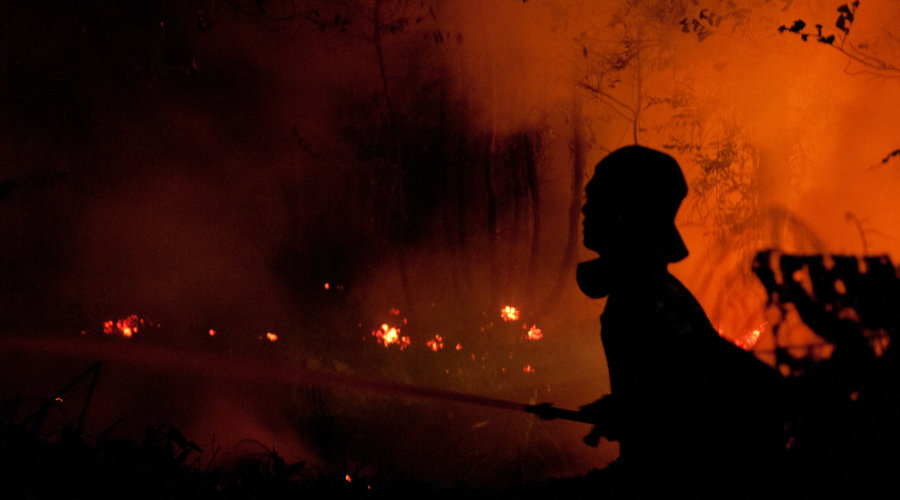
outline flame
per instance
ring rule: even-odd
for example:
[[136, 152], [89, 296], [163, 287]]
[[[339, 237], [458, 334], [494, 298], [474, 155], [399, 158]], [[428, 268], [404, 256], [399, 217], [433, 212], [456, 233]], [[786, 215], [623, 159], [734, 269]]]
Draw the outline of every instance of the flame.
[[534, 341], [540, 340], [543, 336], [541, 329], [534, 325], [526, 332], [526, 339]]
[[396, 327], [383, 323], [380, 328], [373, 331], [372, 335], [376, 337], [386, 348], [393, 344], [398, 344], [403, 351], [410, 343], [409, 337], [400, 335], [400, 329]]
[[103, 333], [109, 335], [117, 332], [126, 338], [130, 338], [139, 331], [139, 326], [143, 325], [146, 321], [133, 314], [123, 318], [119, 319], [115, 321], [111, 320], [104, 321], [103, 326]]
[[270, 332], [267, 332], [266, 335], [266, 339], [270, 341], [270, 342], [274, 342], [278, 340], [278, 335], [274, 333]]
[[506, 322], [510, 322], [517, 321], [520, 316], [520, 312], [517, 308], [513, 306], [507, 305], [502, 308], [500, 312], [502, 320]]
[[435, 335], [434, 338], [428, 341], [427, 344], [429, 348], [436, 352], [439, 350], [443, 349], [444, 346], [442, 337], [439, 335]]
[[720, 336], [724, 337], [739, 347], [745, 350], [751, 350], [759, 340], [761, 335], [765, 328], [766, 324], [765, 322], [757, 327], [736, 338], [732, 339], [728, 338], [722, 330], [719, 331]]
[[350, 475], [348, 474], [346, 474], [345, 477], [345, 481], [348, 483], [352, 483], [352, 479]]
[[216, 330], [212, 329], [210, 329], [209, 328], [208, 333], [210, 337], [214, 337], [217, 333]]

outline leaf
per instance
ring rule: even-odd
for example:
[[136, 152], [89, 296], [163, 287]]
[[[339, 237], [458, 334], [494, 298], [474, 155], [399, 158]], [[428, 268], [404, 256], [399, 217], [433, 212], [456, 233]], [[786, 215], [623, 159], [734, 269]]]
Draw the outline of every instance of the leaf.
[[895, 149], [895, 150], [891, 152], [881, 160], [881, 163], [887, 163], [891, 158], [900, 156], [900, 149]]

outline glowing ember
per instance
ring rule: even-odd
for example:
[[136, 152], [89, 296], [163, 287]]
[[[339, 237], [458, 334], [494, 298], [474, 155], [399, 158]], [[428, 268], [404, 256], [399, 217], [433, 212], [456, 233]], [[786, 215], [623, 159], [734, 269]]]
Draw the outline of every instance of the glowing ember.
[[139, 326], [144, 325], [144, 320], [135, 315], [130, 315], [126, 317], [115, 321], [108, 320], [103, 323], [103, 332], [106, 334], [120, 333], [123, 337], [130, 338], [136, 333], [138, 332]]
[[523, 372], [528, 373], [534, 373], [534, 370], [530, 364], [528, 364], [523, 368]]
[[348, 474], [346, 474], [345, 477], [345, 481], [349, 483], [352, 483], [352, 479], [350, 475]]
[[270, 341], [270, 342], [274, 342], [278, 340], [278, 335], [274, 333], [270, 332], [266, 333], [266, 339]]
[[376, 337], [386, 348], [393, 344], [399, 345], [401, 350], [404, 350], [410, 343], [409, 337], [403, 336], [400, 335], [400, 329], [389, 325], [385, 322], [380, 328], [373, 331], [372, 335]]
[[328, 282], [324, 283], [324, 288], [325, 290], [329, 290], [330, 288], [330, 284], [331, 283]]
[[463, 350], [462, 349], [462, 346], [459, 342], [456, 346], [456, 350], [459, 351]]
[[535, 341], [540, 340], [543, 336], [541, 329], [534, 325], [528, 330], [525, 337], [529, 340]]
[[393, 308], [390, 310], [390, 314], [396, 316], [398, 316], [400, 313], [399, 309]]
[[[729, 339], [731, 342], [745, 350], [750, 350], [755, 346], [759, 339], [763, 330], [764, 330], [766, 323], [764, 323], [749, 331], [740, 337], [733, 339]], [[724, 332], [720, 330], [719, 334], [726, 338]]]
[[500, 313], [503, 320], [507, 322], [517, 321], [520, 316], [520, 311], [516, 307], [512, 306], [506, 306], [502, 308]]
[[435, 335], [433, 339], [428, 341], [427, 344], [429, 348], [436, 352], [439, 350], [443, 349], [444, 346], [442, 337], [439, 335]]
[[209, 329], [208, 332], [209, 336], [213, 337], [214, 336], [215, 336], [217, 332], [213, 329]]

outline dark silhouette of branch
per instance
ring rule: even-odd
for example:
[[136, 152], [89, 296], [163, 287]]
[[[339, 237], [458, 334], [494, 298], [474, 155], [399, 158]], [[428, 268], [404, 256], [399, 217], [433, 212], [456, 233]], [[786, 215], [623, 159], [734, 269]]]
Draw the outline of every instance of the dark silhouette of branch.
[[900, 78], [900, 67], [880, 58], [865, 53], [860, 47], [849, 41], [850, 32], [859, 4], [859, 0], [854, 0], [851, 4], [841, 4], [837, 9], [838, 15], [835, 26], [840, 33], [825, 34], [823, 30], [824, 26], [820, 24], [814, 24], [815, 32], [807, 31], [807, 23], [801, 19], [795, 20], [791, 26], [782, 25], [777, 29], [781, 33], [789, 33], [799, 36], [804, 43], [811, 39], [817, 42], [828, 46], [849, 58], [847, 73], [856, 74], [849, 71], [849, 63], [857, 63], [872, 71], [856, 72], [887, 78]]
[[[601, 101], [622, 117], [628, 120], [633, 120], [635, 113], [634, 109], [598, 87], [585, 82], [579, 82], [579, 86], [599, 96]], [[622, 109], [627, 110], [627, 115]]]

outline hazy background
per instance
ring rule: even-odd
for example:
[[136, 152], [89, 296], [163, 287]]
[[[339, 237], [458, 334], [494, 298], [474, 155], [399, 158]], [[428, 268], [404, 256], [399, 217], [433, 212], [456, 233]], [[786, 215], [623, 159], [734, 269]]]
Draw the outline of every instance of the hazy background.
[[[900, 105], [897, 1], [862, 1], [838, 27], [840, 1], [719, 2], [403, 1], [160, 1], [150, 2], [15, 2], [0, 9], [0, 322], [4, 337], [33, 339], [32, 348], [6, 346], [3, 395], [47, 396], [96, 359], [108, 360], [89, 414], [97, 430], [125, 415], [134, 425], [169, 420], [206, 447], [251, 438], [325, 467], [353, 468], [362, 475], [396, 470], [427, 479], [519, 482], [551, 475], [581, 474], [616, 457], [614, 444], [592, 450], [580, 443], [584, 425], [536, 421], [527, 415], [302, 385], [254, 383], [253, 373], [231, 374], [227, 360], [234, 356], [464, 391], [519, 401], [550, 401], [567, 408], [590, 402], [608, 390], [597, 319], [603, 304], [579, 295], [573, 266], [591, 255], [579, 246], [581, 190], [604, 153], [635, 142], [671, 153], [681, 164], [692, 190], [677, 219], [692, 255], [672, 269], [697, 295], [721, 333], [735, 339], [762, 325], [767, 346], [763, 294], [748, 271], [753, 252], [769, 246], [792, 252], [881, 253], [897, 256], [898, 147], [894, 124]], [[221, 355], [221, 367], [160, 362], [165, 349]], [[103, 323], [135, 314], [151, 322], [128, 339], [103, 333]], [[410, 346], [383, 345], [370, 333], [384, 323], [398, 327]], [[113, 343], [127, 353], [159, 348], [144, 359], [73, 347]], [[50, 336], [73, 341], [68, 357], [40, 345]], [[521, 319], [504, 323], [499, 310], [509, 304], [521, 309]], [[437, 352], [425, 343], [437, 334], [445, 345]], [[542, 329], [540, 341], [524, 336], [533, 325]]]

